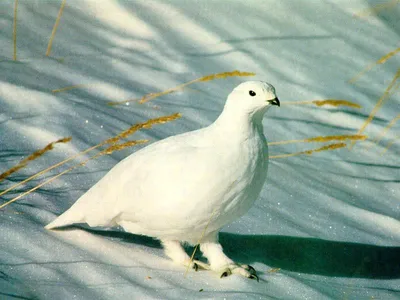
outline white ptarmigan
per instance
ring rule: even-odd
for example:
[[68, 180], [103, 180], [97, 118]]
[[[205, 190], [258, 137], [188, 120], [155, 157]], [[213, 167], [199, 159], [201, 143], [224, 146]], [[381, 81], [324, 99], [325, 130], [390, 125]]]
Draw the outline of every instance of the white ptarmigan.
[[[229, 95], [222, 113], [213, 124], [201, 129], [170, 137], [152, 144], [134, 153], [116, 165], [97, 183], [82, 196], [78, 200], [74, 205], [45, 228], [51, 229], [76, 223], [86, 223], [90, 226], [121, 226], [126, 232], [150, 236], [161, 240], [166, 254], [176, 263], [196, 268], [200, 267], [218, 272], [223, 277], [233, 274], [239, 274], [252, 279], [258, 279], [256, 272], [251, 266], [238, 264], [234, 262], [224, 254], [221, 246], [218, 242], [218, 233], [223, 226], [234, 221], [246, 213], [257, 199], [266, 179], [268, 164], [268, 146], [263, 133], [262, 118], [267, 109], [273, 105], [280, 106], [274, 87], [266, 82], [250, 81], [239, 85]], [[201, 237], [200, 249], [210, 264], [203, 263], [196, 260], [192, 262], [180, 242], [196, 244]]]

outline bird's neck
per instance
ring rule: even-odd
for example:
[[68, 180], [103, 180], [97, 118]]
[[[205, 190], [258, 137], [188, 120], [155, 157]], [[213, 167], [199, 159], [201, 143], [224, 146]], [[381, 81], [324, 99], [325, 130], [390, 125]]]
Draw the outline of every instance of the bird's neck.
[[231, 138], [237, 137], [240, 140], [247, 139], [251, 136], [256, 134], [263, 135], [263, 130], [262, 121], [265, 111], [260, 111], [253, 113], [245, 113], [241, 111], [225, 108], [221, 114], [214, 123], [213, 127], [222, 137]]

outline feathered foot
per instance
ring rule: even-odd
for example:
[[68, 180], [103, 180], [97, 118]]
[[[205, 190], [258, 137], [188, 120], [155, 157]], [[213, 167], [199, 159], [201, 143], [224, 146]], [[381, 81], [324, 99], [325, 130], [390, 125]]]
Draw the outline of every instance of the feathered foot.
[[253, 267], [249, 265], [229, 264], [230, 265], [225, 266], [220, 274], [220, 278], [227, 277], [231, 275], [232, 274], [238, 274], [242, 276], [246, 277], [250, 279], [254, 279], [258, 281], [259, 283], [259, 278], [256, 273], [256, 271]]
[[209, 260], [211, 270], [215, 271], [221, 278], [229, 276], [233, 274], [237, 274], [245, 277], [251, 279], [255, 279], [259, 282], [259, 279], [254, 268], [250, 265], [238, 264], [234, 262], [228, 257], [224, 253], [221, 245], [216, 241], [214, 242], [209, 242], [201, 244], [200, 248], [204, 256]]
[[185, 251], [180, 242], [175, 240], [162, 240], [162, 244], [163, 244], [166, 255], [170, 258], [176, 263], [187, 267], [188, 266], [196, 271], [198, 271], [198, 269], [210, 270], [210, 266], [207, 264], [203, 262], [196, 260], [191, 261], [190, 257], [188, 255]]

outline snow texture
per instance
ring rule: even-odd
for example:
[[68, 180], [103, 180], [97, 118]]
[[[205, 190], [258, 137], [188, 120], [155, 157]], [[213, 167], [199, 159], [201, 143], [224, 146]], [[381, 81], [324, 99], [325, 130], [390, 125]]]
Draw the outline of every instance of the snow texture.
[[[100, 142], [139, 122], [177, 112], [183, 115], [181, 119], [136, 133], [135, 138], [157, 140], [206, 126], [214, 121], [222, 110], [227, 95], [237, 84], [250, 79], [237, 77], [197, 83], [177, 93], [172, 93], [143, 104], [132, 102], [128, 105], [108, 106], [108, 102], [142, 97], [146, 93], [162, 91], [207, 74], [238, 70], [257, 73], [252, 79], [266, 81], [274, 84], [281, 103], [300, 100], [344, 99], [360, 104], [362, 109], [305, 105], [287, 106], [270, 110], [264, 120], [264, 132], [269, 142], [330, 135], [354, 134], [362, 125], [399, 67], [397, 56], [367, 72], [354, 85], [346, 82], [370, 63], [398, 47], [400, 29], [398, 5], [361, 19], [354, 14], [384, 2], [380, 1], [173, 1], [86, 1], [68, 0], [56, 34], [50, 58], [44, 55], [61, 1], [20, 0], [18, 8], [17, 41], [18, 61], [13, 61], [12, 33], [14, 0], [0, 1], [0, 149], [1, 173], [32, 152], [61, 137], [72, 136], [72, 141], [51, 151], [0, 183], [2, 190], [49, 166]], [[383, 147], [396, 138], [397, 123], [378, 146], [367, 148], [370, 142], [359, 142], [351, 151], [347, 148], [301, 156], [270, 160], [269, 176], [258, 200], [246, 215], [222, 230], [220, 240], [228, 256], [236, 261], [253, 265], [260, 276], [260, 283], [236, 276], [220, 279], [209, 271], [191, 272], [184, 278], [185, 268], [174, 264], [165, 257], [158, 241], [124, 232], [118, 228], [109, 229], [80, 227], [56, 232], [48, 232], [42, 227], [63, 212], [118, 162], [141, 147], [127, 149], [93, 160], [19, 200], [0, 211], [0, 299], [330, 299], [398, 299], [400, 295], [400, 179], [399, 140], [382, 156]], [[373, 139], [399, 112], [399, 93], [395, 93], [383, 106], [365, 133]], [[322, 145], [305, 143], [270, 146], [270, 155], [301, 151]], [[43, 181], [41, 177], [1, 197], [1, 204]], [[57, 93], [51, 91], [75, 84], [86, 84], [79, 88]], [[58, 169], [43, 176], [47, 178], [58, 173]]]

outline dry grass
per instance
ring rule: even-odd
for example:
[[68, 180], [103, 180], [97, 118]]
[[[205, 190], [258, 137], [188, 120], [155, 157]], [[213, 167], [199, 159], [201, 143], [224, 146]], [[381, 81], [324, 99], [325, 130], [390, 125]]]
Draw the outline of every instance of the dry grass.
[[118, 142], [118, 141], [131, 135], [137, 131], [144, 128], [151, 128], [153, 125], [158, 124], [163, 124], [177, 119], [181, 117], [181, 113], [176, 113], [174, 114], [157, 118], [153, 119], [151, 119], [143, 123], [136, 124], [125, 130], [116, 136], [112, 138], [108, 139], [103, 142], [106, 144], [114, 144]]
[[0, 204], [0, 209], [1, 209], [10, 204], [18, 200], [24, 196], [30, 194], [44, 185], [49, 183], [53, 181], [59, 177], [77, 168], [78, 167], [86, 165], [87, 162], [91, 160], [95, 159], [103, 155], [110, 154], [115, 151], [118, 151], [130, 146], [132, 146], [145, 143], [148, 140], [135, 140], [137, 141], [132, 141], [119, 145], [115, 145], [108, 148], [89, 158], [84, 161], [73, 166], [50, 178], [27, 191], [17, 196], [12, 199], [1, 205]]
[[13, 28], [13, 60], [16, 61], [17, 59], [17, 20], [18, 4], [18, 0], [15, 0], [14, 5], [14, 11]]
[[269, 142], [268, 144], [269, 146], [287, 144], [298, 143], [302, 143], [307, 142], [305, 143], [316, 142], [323, 142], [334, 141], [355, 140], [364, 140], [368, 137], [364, 135], [334, 135], [332, 136], [320, 136], [311, 138], [296, 140], [290, 140], [273, 142]]
[[40, 157], [50, 150], [54, 149], [54, 146], [59, 143], [66, 143], [72, 140], [71, 136], [66, 138], [63, 138], [56, 141], [50, 143], [43, 148], [39, 150], [36, 151], [20, 162], [15, 166], [6, 171], [1, 174], [0, 175], [0, 182], [2, 181], [10, 175], [25, 167], [28, 163]]
[[383, 10], [392, 8], [393, 7], [397, 4], [400, 3], [400, 0], [393, 0], [387, 2], [375, 5], [371, 8], [366, 9], [361, 11], [361, 12], [354, 14], [354, 16], [359, 17], [364, 17], [377, 14]]
[[400, 47], [386, 54], [380, 58], [375, 62], [370, 64], [359, 73], [348, 81], [349, 83], [353, 83], [357, 81], [360, 77], [370, 70], [375, 66], [379, 64], [383, 64], [389, 59], [395, 55], [400, 52]]
[[[400, 68], [399, 68], [393, 78], [389, 85], [386, 89], [383, 94], [380, 98], [371, 112], [368, 118], [359, 130], [357, 134], [360, 135], [364, 132], [365, 129], [368, 125], [373, 119], [378, 111], [384, 103], [386, 100], [391, 94], [392, 90], [395, 85], [397, 80], [400, 76]], [[350, 146], [351, 150], [355, 143], [355, 141], [353, 141]]]
[[333, 150], [345, 147], [347, 146], [346, 143], [333, 143], [335, 144], [331, 144], [315, 149], [298, 152], [286, 154], [284, 154], [269, 156], [270, 159], [276, 159], [289, 157], [303, 155], [312, 155], [313, 153], [331, 150]]
[[282, 269], [280, 268], [276, 268], [268, 270], [268, 273], [276, 273], [280, 271]]
[[100, 155], [110, 154], [116, 151], [120, 151], [128, 147], [132, 147], [137, 145], [142, 144], [149, 142], [149, 140], [133, 140], [135, 141], [130, 141], [120, 144], [110, 146], [104, 150], [100, 152]]
[[75, 165], [40, 184], [5, 203], [0, 205], [0, 209], [14, 202], [44, 185], [51, 182], [62, 175], [80, 166], [85, 165], [88, 161], [96, 158], [100, 156], [124, 149], [133, 146], [147, 142], [147, 140], [143, 140], [129, 141], [121, 144], [117, 144], [121, 139], [125, 138], [139, 130], [145, 128], [150, 128], [154, 125], [161, 124], [175, 120], [182, 116], [178, 113], [170, 115], [148, 120], [148, 121], [134, 125], [115, 136], [87, 149], [56, 164], [31, 176], [23, 181], [18, 183], [4, 191], [0, 193], [0, 196], [5, 194], [23, 184], [64, 164], [82, 155], [105, 145], [109, 144], [110, 146], [104, 150], [93, 156], [81, 163]]
[[18, 200], [24, 196], [30, 194], [44, 185], [49, 183], [53, 181], [59, 177], [77, 168], [78, 167], [83, 166], [89, 161], [93, 159], [95, 159], [103, 155], [110, 154], [115, 151], [117, 150], [121, 150], [129, 146], [140, 144], [142, 144], [148, 140], [138, 140], [136, 141], [131, 141], [122, 145], [117, 145], [121, 147], [113, 146], [112, 145], [113, 150], [112, 150], [108, 148], [105, 150], [87, 159], [86, 160], [71, 167], [54, 176], [47, 180], [39, 184], [25, 192], [17, 196], [12, 199], [1, 205], [0, 204], [0, 209], [1, 209], [10, 204]]
[[394, 139], [390, 142], [388, 144], [385, 148], [381, 153], [381, 155], [382, 155], [387, 152], [390, 147], [400, 138], [400, 135], [399, 135], [394, 138], [396, 139]]
[[254, 76], [256, 73], [243, 72], [235, 70], [231, 72], [225, 72], [214, 74], [204, 76], [182, 84], [164, 91], [156, 93], [150, 93], [145, 95], [140, 99], [132, 99], [120, 101], [113, 102], [109, 102], [108, 105], [112, 105], [110, 106], [125, 104], [131, 102], [135, 102], [144, 103], [161, 96], [173, 93], [183, 89], [189, 85], [199, 82], [203, 82], [230, 77], [241, 76], [239, 77], [248, 76]]
[[374, 143], [367, 147], [368, 148], [372, 147], [375, 144], [379, 144], [380, 140], [385, 136], [390, 129], [390, 128], [394, 126], [399, 119], [400, 121], [400, 113], [382, 130], [382, 132], [371, 142]]
[[92, 84], [80, 84], [76, 85], [69, 86], [62, 88], [58, 89], [54, 89], [50, 92], [54, 93], [57, 93], [66, 91], [79, 88], [90, 86]]
[[58, 15], [55, 22], [49, 41], [46, 52], [45, 56], [49, 56], [51, 51], [52, 45], [57, 29], [63, 12], [66, 2], [66, 0], [63, 0], [61, 4], [61, 6], [59, 10]]
[[298, 101], [282, 102], [281, 106], [292, 105], [299, 105], [310, 104], [318, 106], [318, 107], [328, 105], [336, 107], [341, 106], [345, 106], [359, 109], [362, 107], [358, 104], [347, 100], [335, 99], [326, 99], [324, 100], [314, 100]]
[[198, 248], [201, 243], [202, 239], [203, 239], [208, 227], [216, 212], [217, 207], [216, 209], [215, 207], [203, 231], [196, 245], [190, 258], [190, 262], [186, 268], [184, 276], [185, 278], [187, 274], [191, 263], [193, 262], [195, 254]]

